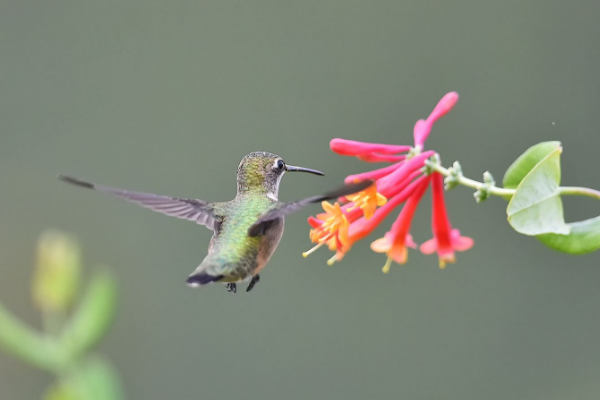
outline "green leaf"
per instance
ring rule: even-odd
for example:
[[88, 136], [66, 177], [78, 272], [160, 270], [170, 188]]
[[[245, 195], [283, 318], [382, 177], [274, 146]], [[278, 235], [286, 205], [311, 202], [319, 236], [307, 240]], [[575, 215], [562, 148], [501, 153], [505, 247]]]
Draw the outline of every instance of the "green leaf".
[[600, 216], [598, 217], [589, 219], [582, 221], [567, 224], [570, 228], [570, 233], [567, 235], [559, 235], [550, 233], [537, 236], [540, 241], [549, 247], [556, 250], [571, 254], [584, 254], [595, 251], [600, 249]]
[[0, 345], [6, 352], [15, 356], [37, 367], [51, 371], [55, 370], [60, 362], [57, 356], [56, 349], [50, 339], [46, 339], [29, 327], [24, 324], [10, 313], [0, 304]]
[[508, 205], [507, 211], [509, 224], [518, 232], [527, 235], [538, 235], [548, 233], [567, 235], [571, 230], [564, 220], [562, 202], [559, 194], [560, 174], [560, 156], [562, 148], [558, 147], [537, 163], [521, 181], [517, 187], [515, 192]]
[[507, 170], [503, 179], [503, 184], [504, 188], [515, 189], [527, 174], [543, 159], [552, 152], [561, 147], [561, 143], [557, 141], [551, 141], [549, 142], [543, 142], [535, 145], [526, 150], [520, 157], [515, 160]]
[[86, 360], [84, 363], [79, 365], [70, 375], [67, 380], [69, 387], [71, 386], [78, 395], [77, 399], [84, 400], [121, 400], [125, 398], [119, 377], [109, 362], [99, 356], [95, 356]]
[[116, 283], [114, 277], [106, 269], [96, 274], [87, 289], [77, 309], [70, 322], [66, 325], [60, 338], [61, 349], [72, 358], [76, 357], [96, 344], [104, 334], [112, 322], [116, 304]]

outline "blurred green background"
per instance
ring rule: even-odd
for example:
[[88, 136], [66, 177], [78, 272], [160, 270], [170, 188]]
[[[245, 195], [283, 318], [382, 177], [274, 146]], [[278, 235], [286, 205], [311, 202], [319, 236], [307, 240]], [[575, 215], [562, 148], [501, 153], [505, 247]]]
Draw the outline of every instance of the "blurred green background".
[[[467, 175], [478, 179], [488, 168], [499, 181], [508, 165], [529, 146], [545, 139], [563, 141], [563, 184], [600, 188], [598, 150], [600, 146], [600, 10], [597, 0], [569, 2], [550, 0], [488, 2], [470, 1], [198, 1], [0, 1], [0, 301], [27, 322], [40, 326], [29, 292], [38, 234], [51, 226], [78, 235], [87, 265], [109, 264], [119, 279], [120, 299], [117, 320], [100, 350], [119, 368], [129, 399], [302, 399], [311, 398], [344, 399], [597, 399], [600, 394], [600, 253], [577, 257], [554, 252], [532, 239], [518, 235], [506, 224], [505, 201], [495, 198], [476, 206], [470, 190], [459, 188], [447, 194], [452, 223], [477, 242], [473, 250], [458, 254], [458, 263], [440, 272], [436, 259], [412, 251], [408, 264], [383, 275], [380, 271], [386, 257], [370, 252], [368, 239], [356, 245], [343, 262], [327, 268], [325, 250], [303, 260], [300, 253], [310, 247], [306, 216], [317, 208], [288, 217], [285, 237], [253, 293], [230, 295], [219, 285], [193, 290], [183, 281], [204, 257], [211, 233], [203, 227], [155, 214], [135, 206], [61, 184], [55, 178], [59, 172], [129, 189], [221, 201], [234, 197], [236, 166], [245, 154], [258, 149], [277, 153], [290, 163], [324, 170], [326, 178], [290, 174], [283, 179], [280, 198], [289, 201], [338, 185], [345, 175], [366, 170], [370, 165], [331, 154], [327, 144], [332, 137], [409, 144], [416, 119], [426, 117], [443, 94], [456, 89], [462, 97], [457, 107], [435, 127], [427, 146], [440, 152], [446, 165], [459, 158]], [[0, 353], [0, 399], [37, 399], [52, 378]], [[600, 204], [588, 199], [565, 199], [568, 221], [599, 215]], [[413, 235], [419, 244], [430, 237], [430, 211], [427, 199], [414, 222]], [[391, 221], [371, 238], [380, 237]]]

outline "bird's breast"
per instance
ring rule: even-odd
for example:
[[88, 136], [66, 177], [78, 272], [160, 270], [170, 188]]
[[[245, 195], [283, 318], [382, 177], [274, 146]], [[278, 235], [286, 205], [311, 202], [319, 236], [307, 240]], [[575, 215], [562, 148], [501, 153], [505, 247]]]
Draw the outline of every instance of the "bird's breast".
[[274, 221], [272, 225], [267, 230], [264, 236], [260, 237], [262, 241], [257, 256], [257, 264], [254, 271], [254, 275], [260, 272], [268, 262], [278, 245], [282, 236], [284, 229], [284, 217]]
[[273, 202], [265, 198], [242, 203], [233, 204], [229, 214], [224, 217], [218, 233], [214, 235], [209, 248], [209, 254], [212, 261], [223, 265], [227, 265], [237, 271], [242, 275], [254, 274], [256, 270], [262, 269], [268, 261], [280, 240], [283, 230], [283, 219], [274, 222], [264, 235], [252, 237], [248, 236], [248, 230], [271, 206]]

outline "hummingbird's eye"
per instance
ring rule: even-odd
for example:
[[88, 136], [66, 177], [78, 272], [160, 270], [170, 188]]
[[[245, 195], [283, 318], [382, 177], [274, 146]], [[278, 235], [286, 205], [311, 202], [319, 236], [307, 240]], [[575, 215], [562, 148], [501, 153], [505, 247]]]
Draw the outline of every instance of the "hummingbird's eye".
[[284, 169], [285, 168], [285, 164], [283, 160], [278, 160], [277, 163], [277, 167], [279, 171], [280, 169], [280, 171]]

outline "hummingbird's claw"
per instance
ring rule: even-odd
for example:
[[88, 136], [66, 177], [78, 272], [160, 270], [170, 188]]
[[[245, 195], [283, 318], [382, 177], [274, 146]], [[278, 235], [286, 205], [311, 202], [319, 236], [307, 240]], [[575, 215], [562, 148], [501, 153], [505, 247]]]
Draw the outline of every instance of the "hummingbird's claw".
[[236, 293], [237, 292], [237, 288], [236, 283], [226, 283], [225, 286], [227, 291], [230, 292]]
[[260, 276], [259, 274], [255, 274], [246, 289], [246, 292], [248, 292], [252, 290], [257, 282], [259, 282], [260, 278]]

